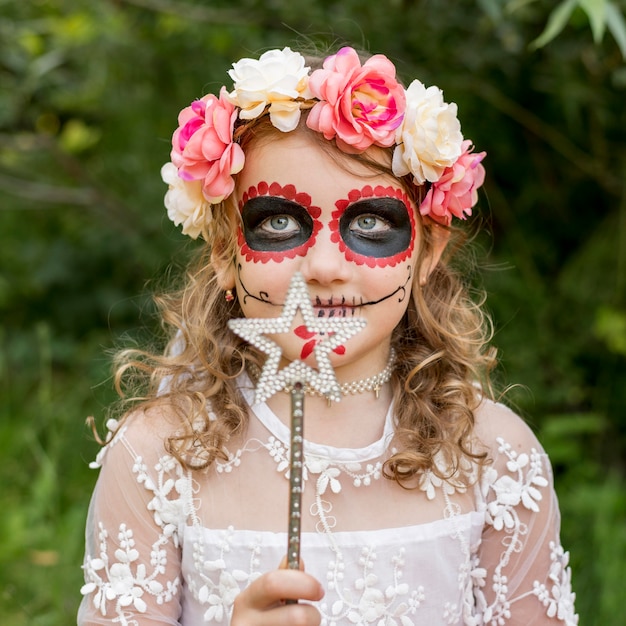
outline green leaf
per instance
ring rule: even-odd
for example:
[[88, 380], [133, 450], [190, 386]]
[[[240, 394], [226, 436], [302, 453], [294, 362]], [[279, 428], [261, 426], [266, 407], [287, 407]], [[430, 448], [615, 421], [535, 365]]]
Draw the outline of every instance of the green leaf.
[[544, 46], [555, 38], [565, 27], [573, 11], [578, 5], [578, 0], [563, 0], [563, 2], [553, 10], [548, 19], [547, 24], [543, 32], [533, 41], [529, 44], [531, 49], [537, 49]]
[[96, 145], [101, 138], [101, 133], [99, 129], [89, 126], [83, 121], [79, 119], [70, 119], [65, 125], [62, 131], [59, 139], [61, 147], [66, 153], [77, 154], [89, 149]]
[[597, 45], [601, 42], [606, 28], [606, 23], [607, 17], [606, 10], [607, 0], [579, 0], [579, 5], [588, 16], [593, 36], [594, 41]]
[[607, 2], [606, 7], [606, 23], [609, 30], [618, 44], [623, 58], [626, 60], [626, 22], [619, 8], [612, 2]]
[[594, 326], [594, 333], [599, 339], [603, 341], [612, 352], [619, 354], [626, 355], [626, 313], [609, 307], [604, 306], [598, 309]]

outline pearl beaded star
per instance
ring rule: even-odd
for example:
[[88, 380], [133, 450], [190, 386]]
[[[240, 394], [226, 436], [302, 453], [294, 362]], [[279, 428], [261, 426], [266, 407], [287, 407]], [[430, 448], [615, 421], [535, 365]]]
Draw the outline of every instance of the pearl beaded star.
[[[346, 318], [338, 317], [315, 317], [309, 293], [302, 275], [298, 272], [294, 274], [289, 287], [281, 315], [274, 318], [239, 318], [228, 321], [228, 325], [231, 330], [266, 354], [267, 358], [256, 385], [255, 394], [255, 403], [264, 402], [275, 393], [300, 382], [308, 388], [330, 400], [340, 401], [342, 392], [329, 357], [330, 351], [342, 345], [366, 326], [366, 319], [355, 317]], [[313, 349], [318, 368], [316, 370], [300, 360], [295, 360], [282, 370], [278, 369], [282, 353], [281, 347], [273, 341], [264, 336], [290, 332], [298, 309], [301, 314], [308, 331], [318, 334], [320, 338]]]
[[[377, 374], [367, 378], [341, 383], [340, 386], [341, 396], [354, 395], [373, 391], [377, 399], [381, 389], [391, 378], [396, 358], [396, 351], [391, 347], [389, 358], [384, 369]], [[256, 381], [260, 376], [261, 369], [253, 364], [249, 364], [248, 369], [253, 380]], [[309, 395], [324, 395], [305, 385], [302, 392]], [[283, 391], [289, 394], [292, 390], [293, 386], [285, 386]]]

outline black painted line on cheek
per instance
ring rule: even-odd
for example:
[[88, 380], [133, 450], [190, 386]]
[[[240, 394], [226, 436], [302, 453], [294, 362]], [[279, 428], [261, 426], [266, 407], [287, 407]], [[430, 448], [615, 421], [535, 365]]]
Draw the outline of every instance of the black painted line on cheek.
[[240, 285], [244, 293], [243, 302], [246, 305], [248, 298], [250, 298], [259, 302], [273, 306], [278, 307], [283, 305], [272, 302], [269, 298], [269, 293], [264, 291], [259, 291], [257, 295], [252, 294], [248, 289], [244, 283], [241, 276], [242, 266], [240, 262], [237, 267], [237, 278]]
[[376, 305], [393, 297], [397, 294], [401, 294], [401, 297], [399, 297], [398, 302], [402, 302], [406, 298], [407, 292], [406, 288], [412, 279], [412, 270], [411, 265], [407, 265], [408, 275], [406, 280], [404, 284], [400, 285], [393, 291], [387, 295], [375, 301], [361, 302], [361, 306], [372, 306]]

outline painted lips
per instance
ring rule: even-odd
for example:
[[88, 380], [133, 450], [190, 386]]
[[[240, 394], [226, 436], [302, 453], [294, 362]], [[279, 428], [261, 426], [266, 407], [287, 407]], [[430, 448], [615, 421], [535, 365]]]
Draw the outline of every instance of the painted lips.
[[337, 306], [333, 306], [331, 307], [314, 307], [317, 317], [352, 317], [355, 313], [355, 307]]
[[314, 303], [312, 305], [317, 317], [346, 317], [353, 316], [358, 307], [355, 303], [354, 298], [351, 302], [354, 304], [347, 304], [348, 300], [344, 297], [340, 299], [336, 298], [323, 299], [317, 296]]

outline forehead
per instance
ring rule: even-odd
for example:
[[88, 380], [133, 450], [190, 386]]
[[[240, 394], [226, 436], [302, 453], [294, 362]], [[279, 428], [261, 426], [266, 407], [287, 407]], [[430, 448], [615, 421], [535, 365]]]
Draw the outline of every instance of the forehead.
[[[316, 139], [308, 136], [305, 132], [296, 132], [272, 136], [250, 144], [246, 149], [246, 159], [244, 168], [237, 178], [236, 198], [239, 202], [246, 190], [262, 181], [269, 183], [276, 182], [282, 185], [293, 185], [298, 192], [305, 192], [310, 195], [313, 203], [321, 207], [334, 207], [336, 200], [347, 198], [350, 191], [361, 188], [366, 185], [392, 187], [403, 190], [403, 186], [393, 175], [375, 171], [372, 167], [347, 156], [334, 147], [323, 148]], [[390, 157], [388, 153], [378, 148], [372, 148], [367, 151], [367, 156], [385, 166], [390, 166]]]

